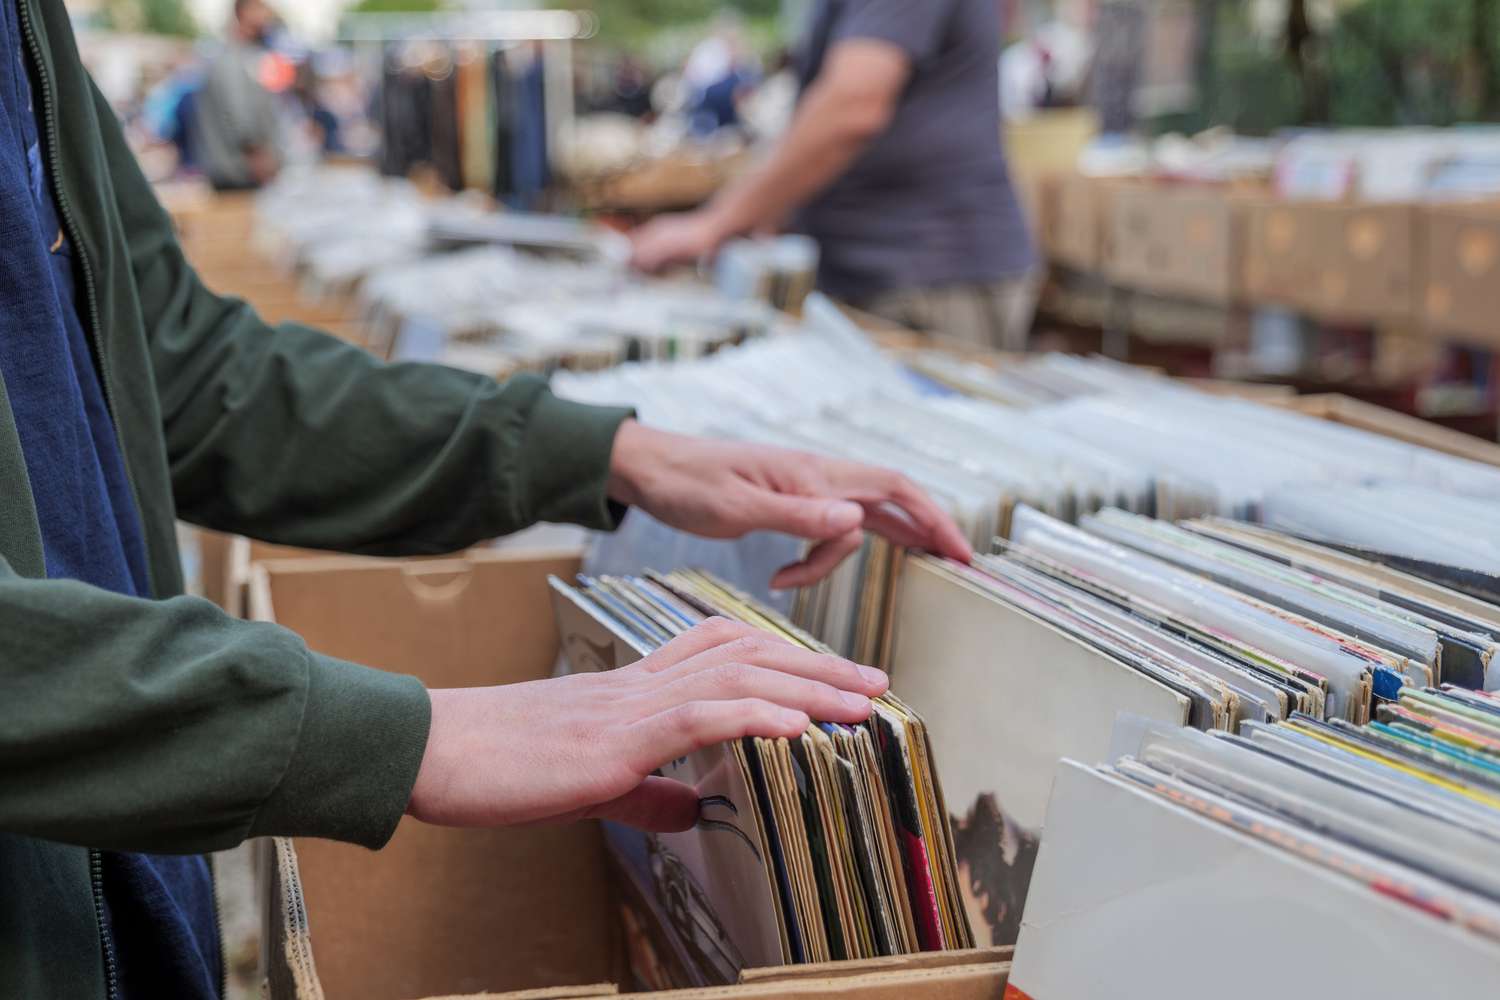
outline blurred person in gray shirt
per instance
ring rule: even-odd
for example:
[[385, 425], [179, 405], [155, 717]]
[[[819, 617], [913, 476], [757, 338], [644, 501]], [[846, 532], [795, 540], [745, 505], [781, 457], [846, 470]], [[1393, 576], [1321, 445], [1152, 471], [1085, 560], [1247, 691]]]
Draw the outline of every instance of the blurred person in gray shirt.
[[817, 0], [796, 61], [803, 90], [792, 126], [764, 161], [696, 212], [660, 217], [633, 233], [635, 264], [648, 272], [711, 255], [729, 238], [788, 227], [814, 236], [821, 248], [819, 287], [839, 300], [911, 327], [997, 348], [1024, 349], [1034, 307], [1033, 247], [1002, 150], [998, 71], [1001, 30], [998, 0]]
[[283, 155], [276, 97], [264, 85], [261, 78], [269, 36], [280, 23], [276, 12], [263, 0], [235, 0], [233, 24], [226, 45], [210, 64], [196, 102], [198, 158], [209, 181], [219, 190], [241, 190], [259, 188], [274, 178], [281, 165]]

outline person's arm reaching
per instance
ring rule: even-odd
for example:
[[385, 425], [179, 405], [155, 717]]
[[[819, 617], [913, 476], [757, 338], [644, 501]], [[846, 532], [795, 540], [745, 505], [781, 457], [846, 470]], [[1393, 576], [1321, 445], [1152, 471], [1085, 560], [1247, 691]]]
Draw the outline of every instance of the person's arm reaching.
[[801, 101], [791, 127], [765, 161], [697, 212], [659, 217], [633, 233], [634, 262], [641, 270], [652, 271], [705, 257], [733, 237], [780, 225], [791, 214], [844, 173], [871, 141], [887, 130], [913, 67], [908, 51], [887, 40], [861, 37], [841, 41], [830, 48], [824, 66]]
[[736, 538], [757, 530], [773, 530], [816, 542], [804, 561], [784, 568], [771, 583], [776, 588], [804, 587], [831, 573], [844, 558], [860, 548], [865, 530], [873, 531], [902, 546], [928, 550], [966, 563], [973, 556], [968, 542], [950, 516], [913, 483], [895, 472], [813, 455], [765, 447], [696, 439], [653, 430], [628, 420], [617, 437], [609, 484], [610, 495], [619, 502], [640, 506], [667, 525], [710, 538]]
[[886, 690], [884, 675], [804, 651], [723, 621], [706, 624], [635, 666], [620, 671], [495, 688], [428, 692], [416, 680], [316, 655], [285, 628], [236, 620], [193, 597], [157, 602], [124, 597], [73, 582], [22, 579], [0, 562], [0, 831], [93, 847], [169, 853], [218, 850], [257, 835], [324, 837], [378, 848], [389, 838], [405, 812], [436, 823], [477, 826], [608, 816], [654, 829], [685, 829], [695, 820], [696, 800], [688, 789], [648, 777], [656, 768], [692, 750], [738, 736], [794, 736], [811, 717], [852, 723], [869, 716], [869, 698]]
[[[269, 328], [245, 303], [216, 296], [199, 282], [101, 98], [96, 98], [137, 284], [153, 337], [151, 349], [179, 515], [194, 523], [283, 544], [382, 555], [446, 553], [547, 520], [610, 529], [626, 505], [638, 505], [675, 527], [724, 538], [762, 529], [780, 530], [822, 543], [809, 563], [777, 580], [780, 586], [798, 586], [826, 573], [857, 546], [861, 525], [904, 543], [966, 560], [969, 549], [950, 520], [910, 484], [887, 472], [774, 450], [691, 440], [626, 424], [629, 411], [585, 406], [554, 397], [540, 378], [522, 377], [505, 382], [433, 365], [389, 365], [324, 334], [292, 324]], [[830, 499], [855, 502], [831, 521], [821, 517]], [[908, 516], [892, 517], [891, 504]]]

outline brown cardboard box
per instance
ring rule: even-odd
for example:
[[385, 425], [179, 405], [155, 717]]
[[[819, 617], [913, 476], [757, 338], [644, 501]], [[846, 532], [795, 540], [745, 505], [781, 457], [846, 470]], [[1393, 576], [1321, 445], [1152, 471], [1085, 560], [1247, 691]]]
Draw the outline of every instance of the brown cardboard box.
[[247, 593], [253, 564], [266, 561], [308, 558], [329, 558], [329, 553], [274, 545], [205, 529], [194, 529], [194, 537], [199, 555], [201, 594], [233, 616], [242, 617], [247, 614]]
[[1243, 198], [1223, 188], [1147, 183], [1119, 184], [1110, 197], [1105, 273], [1113, 284], [1157, 295], [1216, 304], [1232, 304], [1242, 296], [1241, 269], [1243, 234]]
[[[324, 841], [297, 841], [310, 926], [317, 942], [318, 972], [329, 997], [409, 999], [422, 996], [611, 981], [619, 979], [601, 834], [596, 826], [495, 831], [448, 831], [405, 820], [388, 846], [380, 852]], [[551, 676], [558, 648], [546, 583], [547, 574], [572, 575], [580, 568], [577, 553], [508, 555], [477, 551], [457, 560], [402, 563], [328, 557], [259, 564], [253, 574], [251, 606], [255, 618], [276, 621], [299, 632], [317, 652], [415, 675], [432, 687], [470, 686], [539, 680]]]
[[[1006, 990], [1013, 948], [989, 948], [778, 968], [744, 970], [737, 985], [650, 993], [655, 1000], [747, 1000], [776, 997], [821, 1000], [1001, 1000]], [[265, 841], [262, 860], [265, 941], [263, 994], [269, 1000], [317, 1000], [345, 995], [324, 989], [313, 954], [296, 855], [289, 840]], [[506, 993], [450, 994], [428, 1000], [570, 1000], [621, 995], [621, 987], [612, 983], [582, 983], [572, 986], [543, 987]], [[505, 940], [512, 946], [524, 950], [525, 944], [512, 935]], [[453, 957], [440, 944], [439, 957]]]
[[1072, 173], [1054, 175], [1044, 184], [1039, 195], [1040, 239], [1050, 259], [1061, 265], [1088, 273], [1097, 273], [1103, 268], [1108, 234], [1107, 217], [1112, 193], [1119, 182]]
[[693, 207], [706, 201], [726, 183], [746, 168], [752, 157], [747, 153], [737, 153], [726, 157], [706, 158], [688, 155], [675, 155], [644, 162], [612, 176], [574, 181], [575, 192], [584, 205], [592, 210], [648, 213]]
[[1253, 302], [1281, 304], [1335, 322], [1410, 322], [1415, 315], [1419, 255], [1417, 212], [1411, 205], [1281, 200], [1256, 199], [1246, 204], [1247, 242], [1244, 271], [1246, 296]]
[[1487, 203], [1432, 206], [1424, 210], [1426, 261], [1426, 281], [1421, 297], [1421, 316], [1427, 328], [1435, 334], [1469, 340], [1491, 347], [1500, 346], [1500, 205]]
[[[266, 841], [262, 843], [263, 971], [270, 1000], [382, 1000], [469, 995], [483, 990], [547, 992], [516, 995], [556, 998], [609, 995], [627, 977], [618, 906], [598, 824], [483, 832], [436, 829], [407, 820], [380, 853], [322, 841]], [[405, 563], [327, 557], [258, 564], [252, 572], [251, 607], [255, 617], [295, 628], [318, 651], [418, 676], [434, 687], [533, 681], [550, 675], [560, 650], [547, 577], [571, 578], [579, 568], [578, 554], [476, 552], [459, 559]], [[1000, 1000], [1010, 954], [989, 950], [790, 970], [751, 970], [743, 986], [659, 994], [677, 1000], [783, 997]]]

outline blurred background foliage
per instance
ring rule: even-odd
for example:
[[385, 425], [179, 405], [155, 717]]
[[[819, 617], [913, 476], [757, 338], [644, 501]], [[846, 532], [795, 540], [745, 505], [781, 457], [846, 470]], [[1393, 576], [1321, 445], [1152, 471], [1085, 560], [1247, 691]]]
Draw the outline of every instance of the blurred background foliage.
[[1194, 125], [1226, 125], [1249, 134], [1261, 134], [1285, 127], [1328, 124], [1346, 126], [1444, 125], [1500, 119], [1500, 17], [1500, 0], [1370, 0], [1340, 4], [1330, 22], [1321, 24], [1309, 14], [1305, 0], [1289, 0], [1280, 30], [1271, 36], [1253, 29], [1246, 6], [1238, 0], [1201, 0], [1198, 11], [1203, 50], [1200, 56], [1200, 101]]
[[184, 0], [105, 0], [99, 6], [97, 13], [102, 26], [125, 32], [154, 34], [181, 37], [194, 37], [198, 32], [198, 27]]
[[[1190, 130], [1219, 125], [1248, 134], [1264, 134], [1286, 127], [1328, 125], [1378, 127], [1500, 121], [1500, 0], [1280, 0], [1268, 31], [1265, 9], [1279, 0], [1137, 0], [1142, 4], [1190, 2], [1195, 6], [1199, 40], [1197, 106], [1157, 123], [1160, 127]], [[666, 66], [679, 58], [715, 19], [728, 14], [738, 18], [747, 45], [766, 56], [784, 43], [793, 18], [788, 14], [807, 0], [536, 0], [553, 6], [591, 9], [599, 16], [599, 45], [629, 51]], [[104, 25], [124, 31], [190, 36], [198, 32], [186, 0], [98, 0], [97, 16]], [[365, 12], [432, 11], [464, 4], [459, 0], [358, 0], [348, 9]]]

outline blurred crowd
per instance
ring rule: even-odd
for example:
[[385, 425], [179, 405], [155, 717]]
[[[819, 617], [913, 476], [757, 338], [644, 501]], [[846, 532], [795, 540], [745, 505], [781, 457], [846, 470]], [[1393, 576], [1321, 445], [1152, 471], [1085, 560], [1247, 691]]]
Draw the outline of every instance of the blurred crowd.
[[298, 40], [267, 0], [235, 0], [230, 24], [222, 35], [195, 42], [141, 46], [133, 38], [95, 39], [83, 48], [99, 77], [98, 63], [125, 63], [131, 69], [115, 73], [115, 85], [105, 88], [153, 179], [199, 175], [221, 190], [256, 188], [270, 181], [287, 164], [312, 162], [329, 155], [369, 156], [381, 142], [370, 118], [372, 92], [348, 50], [335, 47], [312, 49]]

